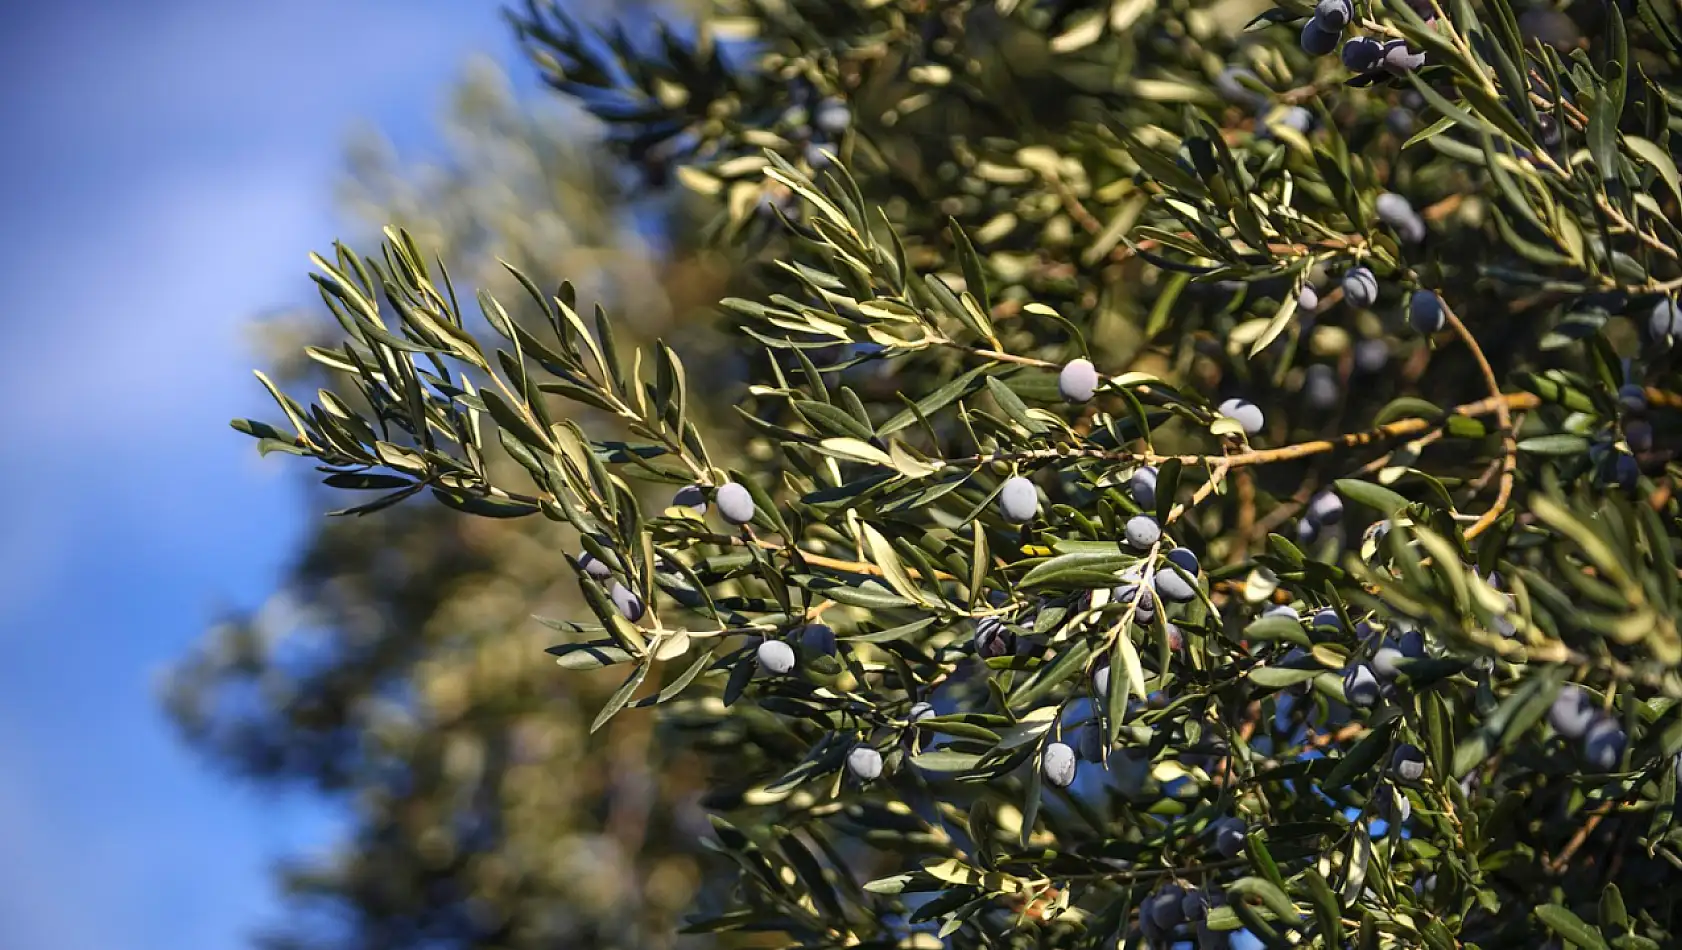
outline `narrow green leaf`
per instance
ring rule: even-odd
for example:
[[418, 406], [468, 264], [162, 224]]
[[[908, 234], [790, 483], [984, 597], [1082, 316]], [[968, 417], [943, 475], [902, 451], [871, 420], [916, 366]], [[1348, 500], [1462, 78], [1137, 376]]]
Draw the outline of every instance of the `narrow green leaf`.
[[651, 663], [639, 663], [625, 681], [610, 698], [592, 722], [589, 732], [593, 733], [598, 730], [624, 707], [634, 694], [645, 678]]
[[1411, 503], [1403, 496], [1387, 488], [1368, 482], [1352, 479], [1339, 479], [1334, 482], [1334, 489], [1346, 499], [1371, 507], [1386, 517], [1391, 517]]
[[1560, 936], [1583, 950], [1609, 950], [1607, 943], [1599, 931], [1589, 925], [1570, 910], [1558, 904], [1547, 904], [1535, 908], [1534, 913], [1548, 928]]

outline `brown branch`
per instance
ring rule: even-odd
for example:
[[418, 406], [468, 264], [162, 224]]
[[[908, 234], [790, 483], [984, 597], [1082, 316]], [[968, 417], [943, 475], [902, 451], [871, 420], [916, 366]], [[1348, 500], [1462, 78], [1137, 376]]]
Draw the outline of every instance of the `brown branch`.
[[1598, 826], [1603, 818], [1612, 809], [1613, 803], [1609, 801], [1599, 806], [1573, 836], [1559, 855], [1547, 864], [1547, 870], [1556, 875], [1564, 869], [1589, 836]]
[[[1346, 448], [1354, 448], [1427, 432], [1438, 425], [1437, 421], [1424, 418], [1410, 418], [1380, 426], [1370, 430], [1264, 450], [1250, 450], [1229, 455], [1162, 455], [1118, 449], [1089, 449], [1066, 447], [963, 457], [946, 461], [950, 465], [972, 465], [1000, 461], [1026, 461], [1065, 458], [1084, 458], [1134, 461], [1156, 465], [1175, 459], [1188, 466], [1217, 466], [1229, 469], [1287, 461]], [[1528, 392], [1495, 395], [1450, 409], [1448, 415], [1475, 417], [1493, 414], [1505, 419], [1510, 412], [1532, 409], [1542, 404], [1540, 398]]]
[[1065, 210], [1089, 235], [1096, 235], [1103, 231], [1104, 225], [1087, 209], [1073, 189], [1059, 176], [1049, 178], [1058, 193]]
[[1308, 745], [1315, 748], [1322, 748], [1331, 744], [1344, 742], [1362, 735], [1366, 732], [1366, 727], [1359, 723], [1350, 723], [1331, 733], [1317, 733], [1308, 739]]
[[1292, 496], [1277, 505], [1264, 516], [1257, 520], [1253, 530], [1255, 535], [1264, 537], [1277, 529], [1303, 509], [1312, 497], [1319, 482], [1311, 473]]
[[1490, 398], [1496, 402], [1495, 411], [1496, 420], [1502, 436], [1502, 458], [1500, 478], [1496, 499], [1491, 506], [1464, 534], [1468, 540], [1476, 537], [1492, 526], [1505, 510], [1512, 492], [1516, 467], [1516, 442], [1511, 421], [1511, 408], [1500, 392], [1499, 380], [1474, 336], [1446, 302], [1441, 302], [1444, 318], [1472, 352], [1491, 394]]

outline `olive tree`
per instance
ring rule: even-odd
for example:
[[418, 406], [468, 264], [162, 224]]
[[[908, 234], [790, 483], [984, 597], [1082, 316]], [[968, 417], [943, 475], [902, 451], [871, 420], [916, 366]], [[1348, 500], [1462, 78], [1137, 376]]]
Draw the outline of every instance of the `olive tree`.
[[[807, 946], [1505, 946], [1658, 947], [1677, 941], [1682, 832], [1672, 821], [1682, 728], [1674, 479], [1682, 390], [1672, 346], [1682, 327], [1675, 134], [1682, 41], [1674, 11], [1654, 1], [1525, 6], [1514, 0], [1331, 0], [1266, 7], [1236, 1], [719, 0], [693, 36], [590, 30], [537, 2], [512, 18], [550, 82], [597, 113], [625, 159], [717, 203], [707, 237], [757, 253], [764, 287], [723, 301], [753, 370], [735, 405], [750, 438], [699, 425], [689, 407], [724, 384], [692, 375], [671, 346], [625, 346], [607, 309], [513, 274], [542, 325], [524, 326], [488, 291], [473, 302], [411, 236], [395, 228], [377, 256], [341, 249], [315, 276], [347, 339], [310, 355], [347, 375], [371, 413], [326, 392], [309, 407], [276, 390], [284, 423], [235, 422], [265, 448], [312, 458], [335, 486], [385, 490], [366, 510], [424, 493], [470, 516], [547, 519], [574, 545], [554, 566], [574, 573], [588, 613], [551, 618], [560, 672], [615, 667], [624, 680], [594, 720], [655, 715], [664, 734], [710, 755], [711, 849], [736, 870], [731, 887], [695, 908], [692, 933], [772, 932]], [[624, 439], [586, 432], [574, 407], [623, 426]], [[525, 473], [511, 482], [486, 464], [502, 453]], [[646, 505], [647, 484], [666, 485], [670, 503]]]

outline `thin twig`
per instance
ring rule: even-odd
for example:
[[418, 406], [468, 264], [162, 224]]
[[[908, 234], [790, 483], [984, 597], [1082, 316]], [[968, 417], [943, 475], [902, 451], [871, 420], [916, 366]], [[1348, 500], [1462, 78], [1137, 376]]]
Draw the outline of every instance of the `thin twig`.
[[1500, 392], [1500, 384], [1478, 341], [1445, 301], [1441, 303], [1445, 319], [1471, 351], [1494, 401], [1496, 421], [1501, 432], [1503, 457], [1497, 496], [1490, 508], [1466, 531], [1465, 536], [1468, 540], [1476, 537], [1492, 526], [1504, 511], [1511, 496], [1516, 468], [1516, 441], [1511, 422], [1511, 408]]
[[1564, 869], [1592, 832], [1596, 829], [1603, 818], [1613, 806], [1613, 802], [1607, 801], [1597, 808], [1571, 838], [1565, 847], [1547, 866], [1550, 873], [1557, 874]]
[[[947, 465], [964, 466], [1001, 461], [1028, 461], [1064, 458], [1085, 458], [1130, 461], [1156, 465], [1175, 459], [1187, 466], [1219, 466], [1231, 469], [1292, 460], [1345, 448], [1354, 448], [1427, 432], [1439, 425], [1439, 421], [1425, 418], [1409, 418], [1386, 424], [1367, 431], [1345, 434], [1328, 439], [1314, 440], [1271, 449], [1250, 450], [1229, 455], [1163, 455], [1119, 449], [1062, 447], [972, 456], [947, 460]], [[1500, 419], [1508, 416], [1508, 412], [1532, 409], [1542, 404], [1540, 398], [1528, 392], [1495, 395], [1450, 409], [1448, 415], [1472, 417], [1494, 414]]]
[[1060, 364], [1035, 358], [1006, 353], [997, 350], [989, 349], [961, 347], [978, 356], [993, 360], [1050, 369], [1060, 369]]
[[1317, 480], [1310, 475], [1291, 497], [1281, 502], [1256, 522], [1253, 530], [1256, 535], [1264, 537], [1280, 527], [1298, 513], [1312, 497], [1317, 486]]

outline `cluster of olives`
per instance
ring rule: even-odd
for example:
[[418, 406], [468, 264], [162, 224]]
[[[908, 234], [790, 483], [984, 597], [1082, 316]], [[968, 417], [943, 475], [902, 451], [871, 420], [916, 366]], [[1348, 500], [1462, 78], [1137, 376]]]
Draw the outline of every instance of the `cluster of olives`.
[[[646, 605], [635, 591], [621, 583], [614, 575], [613, 567], [587, 552], [581, 552], [577, 559], [579, 568], [594, 579], [609, 586], [609, 597], [622, 616], [634, 623], [640, 620], [646, 612]], [[740, 526], [750, 523], [757, 512], [752, 495], [744, 485], [731, 481], [727, 481], [714, 491], [712, 500], [716, 505], [721, 516], [730, 524]], [[699, 485], [689, 485], [677, 490], [672, 501], [672, 507], [686, 508], [703, 517], [708, 513], [710, 507], [705, 488]]]
[[646, 607], [642, 599], [635, 591], [621, 583], [614, 575], [612, 567], [586, 552], [581, 554], [578, 559], [579, 567], [590, 576], [603, 583], [611, 582], [608, 595], [618, 611], [628, 620], [634, 623], [644, 615]]
[[1613, 435], [1610, 431], [1599, 433], [1589, 447], [1589, 457], [1601, 482], [1607, 485], [1615, 485], [1626, 491], [1634, 491], [1639, 481], [1642, 467], [1633, 453], [1651, 452], [1655, 442], [1653, 426], [1647, 417], [1649, 408], [1645, 389], [1637, 382], [1629, 381], [1619, 386], [1617, 399], [1621, 414], [1621, 426], [1628, 452], [1615, 445]]
[[1211, 906], [1219, 906], [1225, 903], [1225, 896], [1217, 891], [1206, 894], [1200, 889], [1169, 882], [1145, 899], [1140, 906], [1140, 929], [1146, 940], [1154, 944], [1190, 937], [1196, 932], [1198, 946], [1225, 945], [1224, 934], [1209, 930], [1204, 922]]
[[[1405, 41], [1398, 39], [1380, 41], [1372, 37], [1358, 36], [1345, 42], [1340, 53], [1341, 60], [1346, 68], [1364, 75], [1373, 73], [1382, 69], [1395, 75], [1400, 75], [1420, 69], [1425, 64], [1425, 53], [1408, 49]], [[1324, 0], [1320, 5], [1323, 9], [1327, 3], [1340, 2], [1340, 0]], [[1346, 6], [1349, 0], [1342, 0]]]
[[1654, 443], [1654, 431], [1651, 422], [1647, 419], [1648, 405], [1645, 389], [1639, 383], [1627, 382], [1618, 389], [1618, 399], [1622, 413], [1622, 430], [1627, 444], [1632, 452], [1641, 453], [1652, 450]]
[[[1425, 57], [1422, 52], [1410, 50], [1403, 40], [1380, 41], [1372, 37], [1355, 36], [1344, 43], [1340, 55], [1343, 65], [1354, 72], [1365, 75], [1382, 70], [1399, 75], [1419, 69], [1424, 65]], [[1354, 16], [1353, 0], [1321, 0], [1300, 33], [1300, 47], [1313, 56], [1327, 55], [1338, 48], [1338, 41]]]
[[[1352, 662], [1344, 669], [1343, 680], [1344, 692], [1348, 705], [1354, 708], [1372, 708], [1382, 699], [1395, 696], [1397, 678], [1404, 672], [1403, 661], [1423, 658], [1426, 654], [1424, 635], [1420, 631], [1413, 629], [1397, 629], [1396, 635], [1384, 638], [1369, 660]], [[1357, 633], [1365, 640], [1371, 639], [1371, 627], [1363, 621], [1357, 628]], [[1335, 611], [1324, 611], [1331, 623], [1341, 626]]]
[[1598, 707], [1586, 691], [1574, 685], [1566, 684], [1556, 696], [1549, 709], [1548, 715], [1549, 723], [1560, 736], [1569, 740], [1580, 741], [1580, 750], [1585, 764], [1602, 772], [1610, 772], [1619, 767], [1627, 741], [1626, 735], [1615, 719]]
[[[1186, 603], [1198, 597], [1197, 579], [1201, 567], [1194, 552], [1179, 546], [1167, 552], [1151, 573], [1151, 584], [1142, 583], [1143, 569], [1137, 566], [1126, 572], [1126, 578], [1111, 591], [1111, 599], [1132, 609], [1134, 623], [1152, 625], [1162, 604]], [[1080, 759], [1098, 763], [1106, 762], [1108, 750], [1103, 724], [1095, 718], [1087, 722], [1076, 739], [1080, 749], [1062, 740], [1049, 742], [1042, 751], [1040, 767], [1045, 782], [1063, 789], [1074, 783]], [[986, 658], [1008, 655], [1018, 648], [1016, 639], [1002, 618], [989, 615], [976, 621], [974, 648], [977, 655]], [[1129, 538], [1129, 545], [1140, 548], [1154, 547], [1161, 538], [1160, 526], [1150, 516], [1140, 515], [1129, 521], [1130, 529], [1151, 534], [1148, 544]], [[1111, 671], [1107, 664], [1099, 666], [1092, 675], [1093, 694], [1101, 699], [1109, 695]], [[1169, 647], [1175, 650], [1183, 649], [1185, 640], [1176, 626], [1168, 622]], [[1159, 704], [1162, 698], [1159, 694], [1152, 697], [1152, 704]]]
[[1352, 0], [1321, 0], [1300, 33], [1300, 47], [1311, 55], [1320, 56], [1329, 54], [1335, 50], [1343, 31], [1353, 18], [1354, 12]]
[[[1224, 947], [1229, 945], [1229, 933], [1210, 929], [1206, 922], [1210, 910], [1228, 904], [1227, 894], [1217, 888], [1203, 889], [1171, 880], [1145, 898], [1139, 908], [1140, 933], [1151, 946], [1179, 946], [1193, 938], [1197, 947]], [[1204, 830], [1214, 852], [1224, 859], [1232, 859], [1242, 852], [1246, 843], [1246, 827], [1243, 819], [1228, 816], [1211, 822]]]
[[[791, 673], [797, 664], [797, 655], [792, 645], [784, 640], [768, 638], [760, 643], [756, 650], [756, 659], [761, 670], [770, 675], [779, 676]], [[837, 640], [834, 630], [825, 623], [807, 623], [792, 632], [807, 656], [833, 656], [837, 649]]]

